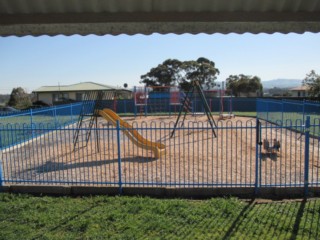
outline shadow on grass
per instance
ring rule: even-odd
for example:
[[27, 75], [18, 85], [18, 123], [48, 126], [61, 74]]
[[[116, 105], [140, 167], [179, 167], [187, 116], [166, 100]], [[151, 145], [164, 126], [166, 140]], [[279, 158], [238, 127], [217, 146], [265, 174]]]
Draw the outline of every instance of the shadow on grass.
[[216, 209], [214, 214], [210, 217], [204, 217], [188, 224], [182, 224], [172, 232], [166, 235], [164, 239], [173, 239], [178, 236], [181, 239], [221, 239], [225, 240], [230, 239], [313, 239], [318, 239], [318, 232], [320, 223], [319, 208], [315, 203], [312, 207], [313, 202], [309, 202], [306, 208], [306, 201], [299, 202], [299, 201], [290, 202], [286, 201], [282, 202], [262, 202], [259, 200], [252, 200], [243, 207], [234, 209], [238, 214], [228, 214], [222, 209]]
[[253, 198], [244, 209], [243, 207], [243, 209], [232, 223], [228, 230], [227, 230], [225, 234], [225, 235], [221, 238], [225, 240], [230, 238], [232, 234], [236, 231], [237, 231], [243, 220], [248, 214], [251, 210], [252, 212], [255, 204], [255, 202]]
[[[309, 204], [306, 210], [306, 205], [307, 201], [304, 200], [300, 202], [264, 203], [258, 203], [251, 201], [240, 213], [226, 232], [222, 239], [238, 238], [240, 239], [244, 238], [267, 239], [279, 238], [280, 239], [288, 239], [293, 240], [302, 238], [305, 239], [318, 239], [318, 232], [320, 223], [319, 220], [319, 209], [317, 209], [316, 204], [312, 206], [312, 201], [307, 203]], [[308, 214], [312, 216], [305, 216]]]
[[86, 208], [71, 215], [71, 216], [64, 218], [60, 218], [64, 220], [60, 222], [55, 224], [56, 225], [50, 228], [45, 228], [45, 230], [41, 231], [41, 229], [40, 229], [37, 231], [38, 233], [31, 239], [43, 239], [43, 235], [47, 233], [53, 233], [67, 226], [74, 220], [79, 219], [84, 215], [87, 213], [91, 212], [94, 209], [101, 205], [101, 204], [95, 202]]

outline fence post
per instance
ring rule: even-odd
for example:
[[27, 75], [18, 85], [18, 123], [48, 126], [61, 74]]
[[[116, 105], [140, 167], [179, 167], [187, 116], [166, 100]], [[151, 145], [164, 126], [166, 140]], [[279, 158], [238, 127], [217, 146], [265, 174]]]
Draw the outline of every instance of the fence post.
[[283, 99], [282, 98], [281, 107], [281, 126], [284, 126], [284, 122], [283, 124], [284, 118], [284, 108], [285, 110], [284, 105], [285, 104]]
[[303, 109], [303, 125], [305, 122], [305, 104], [306, 102], [304, 98], [303, 103], [303, 107], [302, 105]]
[[54, 106], [54, 111], [55, 123], [55, 127], [56, 129], [58, 125], [57, 120], [57, 108], [58, 107]]
[[267, 102], [266, 110], [267, 114], [266, 120], [269, 121], [269, 102]]
[[[0, 187], [3, 186], [3, 171], [2, 164], [2, 160], [0, 157]], [[1, 136], [2, 132], [1, 127], [0, 130], [0, 150], [2, 150], [2, 140]], [[0, 156], [2, 156], [1, 154]]]
[[[4, 186], [3, 185], [3, 174], [2, 161], [0, 157], [0, 187]], [[1, 188], [0, 191], [1, 193]]]
[[117, 139], [118, 155], [118, 166], [119, 182], [119, 193], [122, 194], [122, 179], [121, 162], [121, 152], [120, 145], [121, 147], [120, 142], [120, 122], [121, 121], [117, 120], [117, 124], [116, 128], [117, 132]]
[[127, 108], [126, 110], [127, 100], [125, 99], [122, 101], [123, 105], [124, 113], [127, 114]]
[[71, 103], [70, 107], [71, 121], [73, 124], [73, 104]]
[[133, 100], [134, 112], [134, 117], [138, 116], [137, 115], [137, 111], [136, 107], [137, 109], [136, 102], [136, 85], [134, 88], [133, 95], [134, 100], [133, 98], [134, 102]]
[[30, 111], [30, 125], [31, 123], [30, 127], [32, 135], [32, 138], [34, 138], [34, 134], [33, 119], [33, 112], [31, 108]]
[[308, 196], [309, 180], [309, 146], [310, 138], [309, 134], [310, 128], [310, 116], [307, 116], [305, 126], [305, 164], [304, 181], [304, 196], [306, 197]]
[[256, 118], [256, 156], [255, 173], [255, 194], [257, 194], [260, 186], [259, 182], [260, 173], [259, 175], [260, 161], [260, 147], [262, 143], [261, 144], [260, 127], [261, 125], [259, 120], [260, 119]]

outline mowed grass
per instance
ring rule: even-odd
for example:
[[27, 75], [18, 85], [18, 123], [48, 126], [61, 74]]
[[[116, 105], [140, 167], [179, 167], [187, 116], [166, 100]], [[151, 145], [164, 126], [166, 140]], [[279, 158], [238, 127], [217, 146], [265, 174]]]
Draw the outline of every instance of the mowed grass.
[[215, 198], [207, 200], [165, 199], [156, 199], [145, 197], [112, 197], [104, 196], [72, 198], [68, 197], [37, 197], [26, 195], [18, 195], [4, 193], [0, 195], [0, 239], [132, 239], [315, 239], [319, 239], [320, 211], [320, 200], [315, 200], [287, 202], [274, 202], [242, 201], [235, 198]]

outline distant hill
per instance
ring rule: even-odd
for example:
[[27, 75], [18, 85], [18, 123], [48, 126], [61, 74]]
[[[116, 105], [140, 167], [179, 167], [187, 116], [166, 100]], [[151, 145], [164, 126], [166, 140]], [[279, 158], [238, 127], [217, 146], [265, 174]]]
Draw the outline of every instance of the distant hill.
[[302, 80], [300, 79], [273, 79], [275, 80], [262, 81], [263, 87], [264, 89], [268, 89], [276, 87], [279, 88], [291, 88], [299, 86], [303, 85], [302, 84]]

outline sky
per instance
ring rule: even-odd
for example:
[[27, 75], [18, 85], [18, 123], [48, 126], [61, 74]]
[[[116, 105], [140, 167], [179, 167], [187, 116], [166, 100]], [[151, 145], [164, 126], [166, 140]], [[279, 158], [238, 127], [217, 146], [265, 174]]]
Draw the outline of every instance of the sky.
[[320, 74], [320, 33], [291, 34], [251, 34], [199, 34], [195, 35], [187, 34], [177, 35], [173, 34], [159, 35], [161, 34], [143, 35], [94, 36], [96, 35], [82, 36], [76, 35], [72, 36], [10, 37], [0, 37], [0, 94], [10, 94], [13, 88], [22, 87], [29, 93], [42, 86], [49, 86], [66, 85], [89, 81], [122, 87], [125, 82], [131, 87], [140, 85], [140, 76], [147, 73], [152, 68], [170, 58], [182, 61], [195, 60], [200, 57], [207, 58], [215, 63], [220, 72], [217, 81], [224, 81], [228, 76], [241, 74], [258, 76], [263, 81], [278, 79], [303, 79], [312, 69]]

